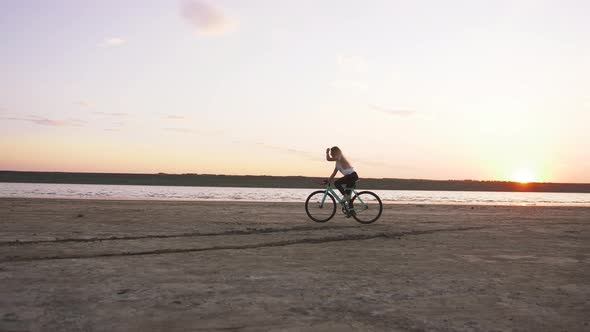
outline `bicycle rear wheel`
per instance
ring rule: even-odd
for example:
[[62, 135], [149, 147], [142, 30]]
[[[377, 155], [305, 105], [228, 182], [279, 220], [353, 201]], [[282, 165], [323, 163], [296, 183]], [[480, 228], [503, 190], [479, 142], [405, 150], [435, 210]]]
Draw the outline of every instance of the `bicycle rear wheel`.
[[326, 194], [326, 191], [321, 190], [313, 192], [309, 195], [305, 203], [305, 209], [307, 214], [310, 218], [316, 222], [326, 222], [334, 216], [336, 212], [336, 205], [334, 197], [330, 193]]
[[374, 222], [382, 215], [383, 205], [380, 199], [375, 193], [368, 191], [363, 191], [356, 194], [352, 200], [353, 209], [354, 213], [352, 215], [357, 222], [364, 224], [369, 224]]

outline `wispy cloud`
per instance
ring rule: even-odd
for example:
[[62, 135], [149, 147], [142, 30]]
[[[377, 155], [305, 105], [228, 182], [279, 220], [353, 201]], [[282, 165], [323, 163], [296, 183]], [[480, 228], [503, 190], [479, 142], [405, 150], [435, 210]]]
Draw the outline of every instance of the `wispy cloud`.
[[91, 102], [83, 100], [78, 100], [80, 101], [76, 101], [72, 104], [85, 108], [90, 108], [95, 106], [95, 104]]
[[321, 152], [316, 153], [312, 153], [307, 151], [300, 150], [292, 148], [282, 147], [268, 144], [260, 142], [256, 142], [255, 144], [267, 149], [273, 150], [278, 152], [292, 154], [290, 155], [295, 155], [302, 158], [313, 161], [322, 161], [322, 156]]
[[[275, 151], [279, 153], [288, 154], [299, 157], [306, 160], [316, 162], [325, 162], [324, 154], [322, 150], [318, 150], [317, 152], [312, 152], [291, 148], [273, 145], [261, 142], [256, 142], [254, 144], [267, 149]], [[399, 169], [416, 169], [416, 165], [395, 164], [382, 161], [378, 160], [383, 156], [378, 157], [372, 156], [366, 156], [363, 158], [358, 158], [357, 164], [372, 167], [380, 168]]]
[[93, 112], [96, 114], [108, 116], [117, 117], [131, 117], [131, 115], [127, 113], [111, 112], [100, 112], [96, 111], [98, 112]]
[[109, 38], [105, 38], [99, 45], [99, 46], [105, 48], [122, 46], [128, 42], [124, 39], [119, 37], [111, 37]]
[[399, 116], [403, 117], [412, 116], [418, 113], [414, 110], [406, 109], [390, 109], [374, 105], [369, 105], [370, 109], [375, 111], [384, 113], [389, 114], [395, 116]]
[[195, 28], [198, 33], [205, 35], [221, 35], [231, 31], [236, 27], [236, 22], [219, 9], [203, 1], [190, 1], [186, 0], [181, 3], [181, 14], [184, 19]]
[[188, 119], [189, 117], [181, 115], [178, 115], [171, 114], [167, 115], [165, 115], [161, 118], [167, 119], [174, 120], [179, 120]]
[[111, 127], [106, 128], [102, 129], [105, 131], [116, 132], [123, 130], [122, 129], [127, 126], [127, 123], [121, 121], [119, 122], [114, 122], [110, 124]]
[[0, 117], [1, 120], [17, 121], [28, 122], [34, 124], [45, 126], [62, 127], [78, 127], [83, 126], [85, 122], [81, 120], [77, 119], [70, 119], [64, 120], [58, 119], [54, 119], [32, 115], [24, 117]]
[[214, 137], [217, 139], [226, 139], [228, 135], [220, 130], [212, 130], [205, 127], [199, 126], [198, 129], [189, 128], [185, 127], [170, 127], [162, 128], [162, 130], [175, 133], [191, 135], [197, 135], [201, 137]]

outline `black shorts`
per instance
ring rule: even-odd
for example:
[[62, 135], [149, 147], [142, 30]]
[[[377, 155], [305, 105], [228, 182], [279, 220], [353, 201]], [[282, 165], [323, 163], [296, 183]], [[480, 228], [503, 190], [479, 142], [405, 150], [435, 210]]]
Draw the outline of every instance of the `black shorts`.
[[334, 182], [335, 187], [340, 191], [342, 195], [346, 195], [345, 194], [344, 184], [345, 186], [346, 184], [347, 190], [350, 194], [350, 191], [348, 188], [350, 188], [357, 182], [359, 178], [357, 173], [353, 171], [353, 173], [346, 175], [339, 179]]

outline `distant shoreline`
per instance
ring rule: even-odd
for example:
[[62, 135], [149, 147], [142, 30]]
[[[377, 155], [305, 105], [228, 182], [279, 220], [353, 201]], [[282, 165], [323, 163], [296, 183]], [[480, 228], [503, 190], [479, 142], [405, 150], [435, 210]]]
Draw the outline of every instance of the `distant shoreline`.
[[[12, 171], [0, 171], [0, 182], [19, 183], [97, 184], [108, 185], [140, 185], [163, 186], [187, 186], [232, 187], [291, 188], [309, 188], [318, 187], [318, 182], [325, 178], [317, 177], [291, 176], [262, 176], [238, 175], [186, 174], [164, 174], [99, 173], [61, 172], [34, 172]], [[516, 182], [500, 181], [448, 180], [403, 179], [389, 178], [382, 179], [371, 178], [362, 178], [358, 186], [364, 189], [387, 190], [415, 190], [438, 191], [495, 191], [518, 192], [549, 192], [590, 193], [590, 184], [564, 183], [530, 183], [524, 184]]]

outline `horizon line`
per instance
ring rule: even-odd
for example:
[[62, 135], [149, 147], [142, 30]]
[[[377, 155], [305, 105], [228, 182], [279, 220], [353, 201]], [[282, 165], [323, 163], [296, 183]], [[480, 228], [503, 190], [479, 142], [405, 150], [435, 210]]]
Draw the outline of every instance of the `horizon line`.
[[[0, 172], [10, 172], [33, 173], [70, 173], [93, 174], [119, 174], [142, 175], [196, 175], [219, 176], [257, 177], [290, 177], [313, 178], [327, 178], [324, 176], [287, 175], [273, 175], [235, 174], [207, 173], [169, 173], [165, 172], [147, 173], [123, 172], [100, 172], [78, 171], [44, 171], [0, 170]], [[590, 185], [590, 183], [584, 182], [546, 182], [540, 181], [522, 182], [507, 180], [490, 180], [468, 179], [439, 179], [417, 178], [374, 177], [365, 177], [359, 179], [384, 180], [396, 180], [441, 181], [479, 182], [498, 182], [511, 183], [523, 185], [538, 184], [567, 184]]]

